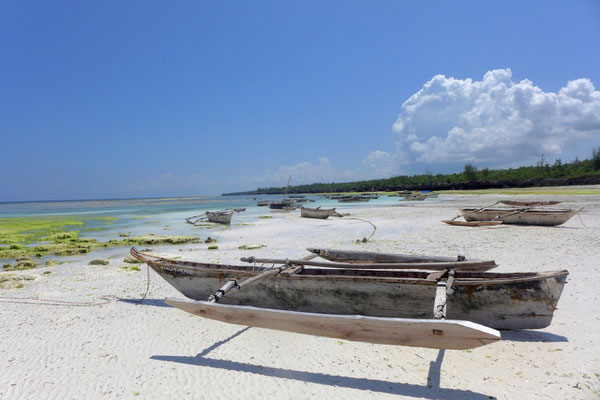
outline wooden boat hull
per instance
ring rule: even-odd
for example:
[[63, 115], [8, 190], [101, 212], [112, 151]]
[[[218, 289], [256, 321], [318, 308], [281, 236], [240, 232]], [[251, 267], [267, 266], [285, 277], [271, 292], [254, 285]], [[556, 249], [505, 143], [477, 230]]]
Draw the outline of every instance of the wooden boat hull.
[[233, 212], [227, 213], [222, 213], [206, 212], [206, 216], [209, 222], [217, 223], [222, 224], [230, 224], [232, 219]]
[[503, 204], [509, 206], [522, 207], [543, 206], [549, 206], [556, 205], [562, 203], [559, 201], [527, 201], [529, 202], [521, 201], [513, 201], [505, 200], [499, 202]]
[[[302, 312], [394, 318], [430, 318], [432, 311], [432, 300], [435, 296], [436, 282], [427, 279], [428, 273], [419, 271], [378, 271], [349, 269], [305, 268], [294, 274], [281, 273], [272, 278], [259, 281], [240, 291], [233, 291], [222, 300], [223, 304], [242, 305]], [[455, 293], [448, 298], [448, 309], [447, 318], [470, 321], [497, 329], [539, 329], [549, 325], [566, 280], [567, 271], [544, 273], [526, 273], [506, 274], [457, 271], [453, 287]], [[189, 262], [159, 259], [146, 259], [150, 267], [185, 296], [195, 300], [205, 300], [231, 279], [241, 282], [264, 271], [260, 268]]]
[[491, 208], [476, 212], [474, 208], [466, 208], [460, 210], [466, 221], [486, 221], [499, 220], [506, 224], [530, 225], [551, 226], [562, 225], [581, 210], [563, 209], [565, 210], [537, 209], [531, 209], [516, 213], [514, 213], [520, 209], [516, 208]]
[[323, 219], [327, 219], [331, 214], [332, 216], [332, 212], [335, 212], [335, 208], [331, 209], [321, 209], [301, 207], [301, 217], [310, 218]]
[[421, 201], [425, 200], [428, 196], [424, 195], [403, 195], [401, 200], [399, 201]]
[[339, 203], [340, 202], [366, 202], [370, 201], [370, 198], [362, 198], [356, 197], [358, 198], [341, 198], [337, 199]]
[[463, 350], [482, 346], [500, 340], [500, 334], [493, 329], [466, 321], [432, 320], [422, 320], [395, 318], [383, 318], [355, 315], [334, 315], [260, 308], [249, 306], [239, 306], [182, 299], [165, 299], [167, 304], [195, 315], [224, 322], [304, 334], [308, 334], [378, 344], [398, 345], [430, 348]]

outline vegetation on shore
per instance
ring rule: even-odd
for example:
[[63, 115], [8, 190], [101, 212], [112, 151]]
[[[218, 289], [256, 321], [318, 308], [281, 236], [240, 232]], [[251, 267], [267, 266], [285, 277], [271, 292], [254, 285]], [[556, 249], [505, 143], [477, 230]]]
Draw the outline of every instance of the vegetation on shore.
[[[120, 240], [114, 239], [105, 242], [100, 242], [93, 238], [84, 238], [79, 236], [79, 231], [69, 229], [82, 227], [89, 220], [100, 220], [109, 222], [115, 219], [111, 217], [82, 218], [74, 217], [17, 217], [15, 218], [0, 218], [0, 259], [20, 259], [30, 261], [31, 257], [42, 257], [49, 254], [64, 256], [79, 254], [84, 254], [97, 249], [122, 246], [172, 244], [197, 243], [201, 240], [195, 236], [153, 235], [154, 234], [126, 237]], [[22, 269], [30, 266], [22, 263]]]
[[[388, 192], [402, 190], [461, 190], [517, 188], [540, 186], [550, 186], [595, 184], [600, 183], [600, 148], [595, 148], [592, 152], [592, 157], [581, 161], [577, 159], [569, 163], [562, 163], [561, 159], [555, 160], [553, 164], [548, 163], [543, 155], [536, 165], [505, 169], [479, 169], [471, 163], [466, 164], [462, 172], [450, 174], [438, 174], [434, 175], [430, 173], [410, 176], [397, 176], [392, 178], [340, 183], [315, 183], [307, 185], [290, 186], [287, 193], [318, 193], [363, 192]], [[223, 195], [280, 194], [285, 193], [286, 187], [268, 187], [246, 192], [228, 193]]]

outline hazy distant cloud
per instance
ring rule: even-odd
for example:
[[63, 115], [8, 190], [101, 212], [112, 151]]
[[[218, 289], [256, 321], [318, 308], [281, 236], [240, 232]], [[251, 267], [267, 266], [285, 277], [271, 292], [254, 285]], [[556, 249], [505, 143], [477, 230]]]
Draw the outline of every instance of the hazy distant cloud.
[[316, 183], [337, 182], [367, 179], [384, 178], [399, 174], [402, 162], [398, 159], [398, 155], [383, 151], [375, 150], [370, 153], [355, 169], [348, 169], [336, 168], [327, 157], [319, 157], [317, 163], [312, 163], [307, 161], [288, 166], [281, 166], [275, 170], [267, 170], [259, 176], [252, 179], [259, 184], [268, 185], [285, 185], [289, 177], [292, 176], [292, 185]]
[[405, 102], [393, 129], [396, 134], [399, 149], [415, 160], [427, 163], [462, 162], [467, 161], [500, 164], [539, 156], [543, 153], [547, 155], [558, 155], [571, 142], [600, 135], [600, 93], [589, 79], [578, 79], [570, 82], [557, 93], [543, 91], [528, 80], [514, 83], [510, 68], [488, 71], [481, 81], [455, 79], [440, 75], [435, 76]]
[[302, 184], [320, 182], [329, 182], [347, 179], [353, 179], [353, 171], [339, 171], [334, 168], [330, 160], [326, 157], [319, 157], [317, 163], [313, 163], [305, 161], [289, 166], [281, 166], [275, 170], [268, 169], [262, 174], [254, 178], [257, 183], [280, 184], [286, 184], [289, 177], [292, 176], [292, 184]]

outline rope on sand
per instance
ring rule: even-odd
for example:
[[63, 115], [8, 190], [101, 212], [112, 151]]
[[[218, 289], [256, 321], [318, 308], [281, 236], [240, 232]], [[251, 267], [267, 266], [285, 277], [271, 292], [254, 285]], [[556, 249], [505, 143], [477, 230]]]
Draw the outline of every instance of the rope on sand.
[[372, 238], [375, 233], [377, 228], [376, 227], [373, 223], [367, 220], [362, 219], [357, 217], [350, 217], [346, 219], [353, 219], [368, 223], [369, 224], [373, 227], [373, 231], [369, 237], [367, 238], [363, 238], [362, 242], [366, 242], [368, 241]]
[[150, 289], [150, 268], [147, 264], [147, 275], [146, 290], [141, 299], [131, 299], [119, 297], [115, 295], [104, 295], [99, 297], [100, 301], [93, 302], [93, 301], [86, 302], [48, 299], [29, 297], [14, 297], [0, 296], [0, 301], [25, 304], [35, 304], [57, 306], [67, 306], [82, 307], [101, 306], [117, 300], [122, 301], [134, 301], [140, 305], [146, 298]]
[[119, 300], [118, 296], [110, 295], [104, 295], [99, 298], [103, 301], [95, 302], [86, 302], [76, 301], [58, 300], [48, 299], [29, 297], [6, 297], [4, 296], [0, 297], [0, 301], [4, 301], [9, 302], [27, 304], [38, 304], [58, 306], [77, 306], [81, 307], [98, 306], [104, 305], [109, 303], [115, 300]]
[[577, 213], [577, 215], [580, 221], [585, 228], [592, 229], [600, 229], [600, 228], [587, 226], [583, 221], [583, 220], [580, 213]]

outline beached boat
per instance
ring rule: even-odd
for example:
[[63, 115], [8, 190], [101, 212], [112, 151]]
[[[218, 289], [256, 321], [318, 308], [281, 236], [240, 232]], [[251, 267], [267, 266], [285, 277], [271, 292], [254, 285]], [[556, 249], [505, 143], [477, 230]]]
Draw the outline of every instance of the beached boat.
[[217, 223], [222, 224], [230, 224], [232, 219], [233, 211], [218, 211], [214, 212], [208, 211], [205, 213], [209, 222]]
[[371, 198], [369, 197], [365, 197], [358, 195], [355, 195], [351, 196], [345, 196], [337, 198], [338, 202], [367, 202], [371, 200]]
[[526, 207], [522, 208], [510, 207], [499, 207], [495, 208], [486, 208], [482, 209], [472, 208], [464, 208], [459, 210], [466, 221], [500, 221], [504, 224], [535, 225], [548, 226], [555, 226], [563, 224], [575, 215], [582, 210], [566, 209], [538, 208]]
[[360, 195], [360, 196], [364, 198], [374, 199], [378, 199], [380, 197], [376, 194], [370, 193], [364, 193]]
[[522, 207], [545, 206], [551, 206], [556, 205], [562, 203], [559, 201], [514, 201], [504, 200], [499, 202], [501, 203], [508, 206]]
[[272, 202], [269, 200], [260, 200], [257, 202], [257, 206], [267, 206]]
[[421, 201], [425, 200], [428, 196], [423, 194], [413, 193], [409, 194], [406, 194], [402, 195], [402, 199], [399, 200], [401, 201]]
[[[387, 255], [400, 258], [404, 262], [359, 262], [363, 256], [343, 254], [342, 259], [354, 259], [355, 263], [323, 262], [300, 260], [242, 259], [252, 263], [250, 266], [181, 261], [156, 257], [131, 249], [131, 254], [148, 265], [186, 297], [199, 301], [206, 300], [226, 284], [232, 287], [251, 278], [256, 278], [252, 285], [245, 286], [243, 290], [233, 290], [220, 300], [223, 305], [250, 306], [263, 309], [322, 314], [333, 316], [355, 316], [390, 319], [404, 318], [421, 320], [430, 318], [433, 300], [437, 296], [440, 282], [445, 282], [448, 290], [446, 318], [480, 324], [496, 329], [541, 329], [550, 324], [568, 274], [567, 270], [535, 273], [499, 273], [481, 272], [497, 266], [493, 261], [467, 261], [460, 257], [451, 261], [438, 261], [439, 257], [417, 257], [409, 255]], [[310, 249], [318, 255], [336, 254], [336, 250]], [[258, 279], [266, 274], [270, 274], [269, 279]], [[273, 264], [282, 266], [273, 269]]]
[[322, 219], [326, 219], [330, 216], [339, 216], [335, 208], [329, 209], [322, 209], [319, 207], [315, 208], [301, 207], [301, 217], [310, 218]]
[[294, 199], [285, 198], [281, 201], [274, 201], [270, 202], [268, 206], [269, 206], [270, 209], [285, 210], [293, 210], [295, 209], [294, 204]]

